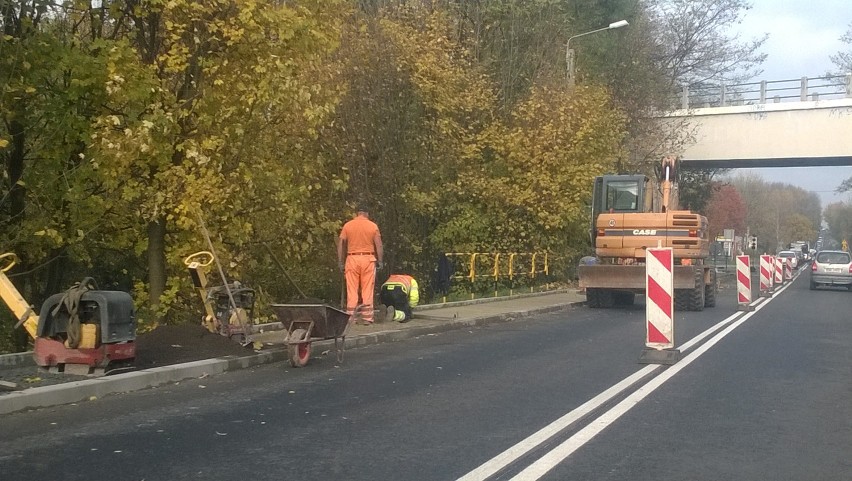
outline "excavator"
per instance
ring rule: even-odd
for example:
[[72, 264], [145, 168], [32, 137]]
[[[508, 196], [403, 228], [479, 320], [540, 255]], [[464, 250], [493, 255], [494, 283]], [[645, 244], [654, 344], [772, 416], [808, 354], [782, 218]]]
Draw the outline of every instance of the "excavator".
[[645, 268], [646, 248], [672, 247], [674, 260], [673, 273], [676, 310], [698, 311], [715, 306], [717, 287], [715, 268], [707, 264], [710, 243], [707, 217], [687, 210], [677, 210], [677, 181], [681, 159], [675, 156], [665, 156], [656, 169], [656, 185], [646, 175], [607, 175], [596, 177], [593, 192], [592, 207], [591, 240], [596, 255], [584, 258], [578, 268], [579, 286], [585, 290], [589, 308], [604, 308], [633, 304], [636, 295], [645, 293]]
[[87, 277], [64, 292], [50, 296], [43, 303], [39, 314], [28, 304], [6, 274], [19, 260], [14, 253], [0, 254], [0, 296], [18, 320], [16, 327], [22, 326], [34, 340], [33, 358], [39, 367], [52, 372], [97, 376], [105, 374], [109, 370], [127, 368], [131, 366], [136, 356], [135, 340], [136, 336], [136, 318], [132, 297], [127, 292], [99, 290], [93, 278]]

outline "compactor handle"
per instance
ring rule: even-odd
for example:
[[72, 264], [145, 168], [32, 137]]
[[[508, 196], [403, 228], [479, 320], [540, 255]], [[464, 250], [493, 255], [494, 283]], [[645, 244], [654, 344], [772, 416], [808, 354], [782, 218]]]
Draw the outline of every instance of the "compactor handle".
[[206, 267], [210, 265], [214, 262], [214, 257], [212, 253], [208, 251], [199, 251], [188, 256], [184, 259], [184, 263], [187, 267], [194, 262], [198, 263], [199, 266]]
[[0, 254], [0, 260], [7, 259], [8, 264], [0, 268], [0, 272], [7, 272], [19, 262], [19, 258], [14, 253], [8, 252], [6, 253]]

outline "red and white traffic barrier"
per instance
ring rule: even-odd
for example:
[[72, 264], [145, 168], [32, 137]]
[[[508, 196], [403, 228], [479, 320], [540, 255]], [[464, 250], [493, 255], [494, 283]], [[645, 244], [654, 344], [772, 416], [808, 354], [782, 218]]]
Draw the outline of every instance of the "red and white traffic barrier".
[[680, 354], [679, 350], [674, 349], [675, 342], [674, 335], [674, 313], [673, 252], [672, 248], [648, 248], [646, 252], [646, 332], [645, 347], [638, 362], [643, 363], [673, 364], [679, 360]]
[[753, 307], [750, 305], [752, 301], [751, 280], [750, 265], [750, 259], [748, 255], [741, 255], [736, 257], [737, 275], [737, 284], [738, 306], [738, 310], [744, 311], [753, 310]]
[[774, 291], [776, 287], [775, 275], [776, 267], [776, 257], [771, 255], [769, 257], [770, 285], [771, 291]]
[[784, 259], [780, 257], [775, 257], [775, 283], [779, 288], [784, 282]]
[[792, 262], [790, 258], [786, 258], [785, 267], [785, 280], [788, 281], [792, 280]]
[[774, 271], [774, 267], [772, 261], [772, 257], [768, 255], [760, 255], [760, 283], [759, 287], [761, 296], [767, 297], [771, 297], [772, 282]]

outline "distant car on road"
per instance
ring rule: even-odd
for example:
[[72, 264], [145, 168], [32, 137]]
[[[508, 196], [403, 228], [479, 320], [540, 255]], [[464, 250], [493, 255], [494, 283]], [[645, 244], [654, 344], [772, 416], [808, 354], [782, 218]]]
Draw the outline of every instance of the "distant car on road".
[[785, 250], [778, 253], [779, 257], [787, 259], [790, 259], [792, 268], [794, 269], [798, 268], [799, 260], [797, 254], [793, 251], [789, 250]]
[[829, 250], [818, 252], [811, 266], [811, 272], [810, 289], [813, 290], [822, 285], [831, 286], [845, 286], [847, 289], [852, 290], [852, 256], [849, 252], [841, 251]]

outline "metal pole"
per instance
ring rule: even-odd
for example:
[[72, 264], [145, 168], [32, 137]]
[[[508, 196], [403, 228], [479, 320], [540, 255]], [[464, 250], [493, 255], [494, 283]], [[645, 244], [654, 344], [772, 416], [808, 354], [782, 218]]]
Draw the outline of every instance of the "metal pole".
[[570, 43], [570, 38], [569, 41], [566, 45], [566, 53], [567, 75], [567, 81], [570, 88], [573, 88], [575, 85], [575, 77], [574, 73], [575, 69], [574, 62], [575, 55], [573, 50], [568, 47]]
[[612, 23], [606, 27], [604, 27], [570, 37], [566, 43], [566, 56], [567, 80], [570, 87], [574, 87], [575, 81], [574, 53], [570, 48], [570, 42], [572, 39], [592, 34], [606, 30], [623, 27], [629, 24], [623, 20], [621, 21]]
[[764, 80], [760, 82], [760, 104], [765, 104], [766, 102], [766, 97], [767, 81]]
[[689, 108], [689, 90], [688, 85], [684, 85], [682, 91], [682, 96], [681, 100], [683, 110], [688, 110]]
[[274, 262], [279, 268], [280, 270], [291, 284], [302, 297], [302, 299], [306, 299], [307, 297], [303, 291], [299, 287], [292, 278], [282, 264], [275, 255], [267, 243], [264, 242], [262, 243], [268, 252]]
[[802, 77], [801, 80], [801, 84], [800, 99], [802, 102], [807, 101], [808, 82], [808, 78], [806, 77]]

